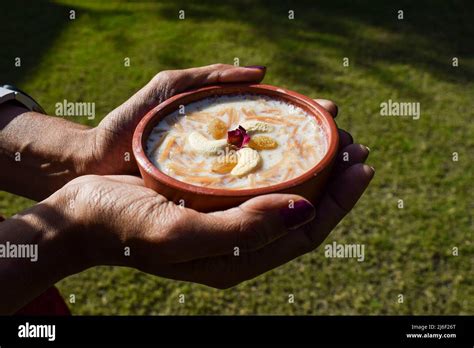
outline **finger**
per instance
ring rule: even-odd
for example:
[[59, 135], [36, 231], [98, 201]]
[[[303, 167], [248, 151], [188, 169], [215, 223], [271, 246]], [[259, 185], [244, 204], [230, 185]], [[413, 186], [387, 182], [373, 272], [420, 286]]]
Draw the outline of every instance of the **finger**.
[[237, 207], [224, 211], [207, 214], [199, 213], [193, 210], [175, 206], [182, 212], [170, 211], [167, 216], [179, 215], [179, 218], [172, 221], [170, 226], [178, 236], [175, 246], [172, 239], [167, 245], [167, 250], [164, 250], [162, 256], [174, 262], [181, 262], [218, 255], [231, 254], [237, 250], [242, 253], [258, 249], [285, 235], [289, 231], [313, 219], [315, 215], [314, 207], [308, 201], [297, 195], [281, 194], [272, 194], [257, 197], [250, 200]]
[[330, 232], [353, 207], [359, 199], [369, 184], [374, 174], [372, 167], [361, 164], [355, 164], [340, 175], [338, 179], [325, 195], [317, 208], [316, 218], [289, 233], [263, 248], [257, 250], [251, 253], [243, 253], [238, 256], [223, 256], [198, 260], [186, 263], [173, 265], [168, 268], [160, 270], [164, 276], [200, 283], [220, 288], [226, 288], [255, 277], [312, 250], [321, 244]]
[[192, 88], [212, 84], [246, 82], [259, 82], [265, 77], [266, 68], [262, 66], [240, 67], [236, 67], [232, 65], [220, 64], [215, 64], [207, 66], [182, 70], [178, 70], [174, 72], [177, 78], [176, 82], [178, 91], [181, 91]]
[[325, 99], [314, 99], [314, 101], [315, 101], [323, 107], [324, 107], [335, 119], [338, 113], [338, 108], [336, 104], [332, 101]]
[[324, 239], [329, 233], [355, 205], [368, 186], [374, 175], [375, 171], [372, 167], [361, 163], [358, 163], [346, 169], [343, 173], [342, 173], [330, 184], [326, 193], [317, 208], [318, 228], [313, 230], [311, 234], [313, 240]]
[[339, 145], [338, 149], [342, 149], [349, 145], [353, 143], [353, 138], [351, 134], [346, 131], [342, 129], [338, 129], [339, 137]]
[[333, 171], [333, 175], [338, 175], [336, 174], [341, 173], [346, 169], [358, 163], [364, 163], [369, 155], [369, 150], [366, 146], [359, 144], [350, 144], [342, 149], [338, 154], [336, 160]]

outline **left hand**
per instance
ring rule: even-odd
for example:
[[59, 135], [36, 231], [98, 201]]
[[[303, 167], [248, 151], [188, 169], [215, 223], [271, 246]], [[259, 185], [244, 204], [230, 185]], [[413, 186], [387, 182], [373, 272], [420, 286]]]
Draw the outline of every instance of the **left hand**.
[[219, 64], [182, 70], [172, 70], [159, 72], [151, 81], [125, 102], [106, 116], [93, 131], [92, 152], [88, 166], [88, 172], [92, 174], [133, 174], [139, 172], [132, 152], [132, 143], [133, 131], [143, 116], [151, 109], [172, 96], [190, 89], [212, 84], [245, 82], [250, 83], [259, 83], [265, 76], [265, 67], [235, 67], [231, 65]]

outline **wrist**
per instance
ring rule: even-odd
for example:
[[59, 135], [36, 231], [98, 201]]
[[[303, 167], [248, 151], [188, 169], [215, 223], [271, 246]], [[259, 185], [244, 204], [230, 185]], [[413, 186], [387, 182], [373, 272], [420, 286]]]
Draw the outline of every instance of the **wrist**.
[[86, 174], [88, 164], [91, 160], [93, 140], [93, 135], [88, 127], [56, 117], [48, 116], [34, 112], [30, 112], [24, 108], [9, 103], [0, 105], [0, 165], [3, 171], [0, 180], [1, 189], [39, 201], [47, 197], [70, 181], [78, 176]]
[[0, 262], [0, 280], [2, 285], [7, 284], [9, 285], [0, 287], [0, 297], [8, 300], [0, 301], [0, 314], [12, 314], [59, 281], [71, 275], [86, 269], [88, 265], [81, 262], [73, 241], [70, 237], [68, 225], [52, 201], [48, 199], [37, 204], [27, 210], [8, 219], [0, 224], [0, 243], [9, 243], [8, 250], [17, 250], [17, 254], [13, 254]]
[[48, 231], [48, 236], [53, 249], [57, 251], [62, 257], [64, 265], [63, 273], [66, 275], [77, 273], [94, 266], [98, 264], [91, 249], [95, 244], [89, 240], [89, 235], [86, 227], [76, 215], [74, 212], [76, 208], [74, 199], [69, 194], [64, 192], [69, 190], [63, 188], [54, 193], [37, 205], [43, 209], [43, 216], [47, 217], [42, 219], [42, 229]]
[[49, 206], [56, 207], [58, 219], [61, 219], [60, 231], [57, 239], [62, 241], [64, 248], [71, 257], [75, 268], [79, 270], [101, 265], [127, 265], [128, 258], [124, 258], [124, 237], [118, 232], [123, 226], [123, 222], [109, 213], [105, 208], [112, 200], [93, 183], [102, 177], [92, 175], [88, 175], [75, 179], [49, 197], [44, 202]]
[[96, 150], [96, 128], [88, 128], [86, 129], [81, 129], [76, 131], [75, 137], [76, 141], [72, 141], [74, 145], [70, 147], [71, 155], [73, 159], [74, 169], [75, 174], [73, 179], [76, 177], [87, 175], [96, 174], [98, 165], [100, 159]]
[[74, 126], [67, 129], [64, 136], [57, 139], [57, 143], [48, 150], [46, 148], [41, 156], [48, 160], [48, 165], [41, 175], [45, 177], [44, 186], [46, 192], [39, 200], [44, 198], [52, 194], [60, 189], [68, 183], [76, 178], [90, 173], [90, 164], [93, 160], [92, 145], [93, 136], [91, 128], [79, 127]]

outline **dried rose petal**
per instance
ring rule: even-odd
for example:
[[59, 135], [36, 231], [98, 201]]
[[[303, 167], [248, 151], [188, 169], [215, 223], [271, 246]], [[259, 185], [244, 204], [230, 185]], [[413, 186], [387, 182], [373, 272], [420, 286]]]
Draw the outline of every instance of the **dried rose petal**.
[[240, 149], [246, 145], [250, 142], [250, 137], [242, 126], [239, 126], [238, 128], [234, 130], [227, 133], [227, 142], [230, 144], [235, 146]]

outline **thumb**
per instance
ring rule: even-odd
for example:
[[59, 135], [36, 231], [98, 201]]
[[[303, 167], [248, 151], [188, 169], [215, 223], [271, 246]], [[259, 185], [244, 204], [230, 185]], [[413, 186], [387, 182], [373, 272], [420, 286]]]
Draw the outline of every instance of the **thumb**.
[[167, 70], [159, 73], [146, 85], [125, 102], [114, 110], [100, 123], [100, 127], [107, 129], [113, 134], [123, 132], [130, 135], [130, 129], [133, 129], [147, 112], [160, 103], [174, 95], [189, 89], [203, 86], [211, 84], [244, 82], [253, 83], [259, 82], [265, 77], [266, 68], [262, 66], [236, 67], [232, 65], [220, 64], [214, 64], [206, 66], [194, 68], [178, 70]]
[[241, 210], [250, 214], [260, 214], [267, 215], [270, 217], [279, 217], [281, 223], [288, 229], [294, 229], [312, 220], [315, 216], [315, 209], [311, 203], [302, 197], [300, 196], [288, 194], [270, 194], [268, 195], [260, 196], [252, 199], [244, 203], [239, 207]]
[[255, 83], [259, 82], [263, 79], [266, 72], [266, 67], [262, 66], [236, 67], [232, 65], [224, 64], [215, 64], [201, 67], [178, 70], [173, 70], [163, 71], [156, 75], [152, 82], [151, 86], [154, 94], [160, 96], [161, 101], [166, 100], [174, 94], [182, 92], [186, 90], [212, 84], [247, 82], [248, 83]]
[[235, 208], [217, 212], [204, 214], [191, 209], [174, 205], [167, 205], [166, 218], [167, 224], [172, 230], [173, 237], [168, 242], [168, 249], [160, 251], [163, 257], [167, 258], [169, 262], [183, 262], [201, 258], [231, 254], [237, 246], [242, 253], [257, 250], [289, 233], [294, 229], [314, 219], [315, 215], [315, 209], [309, 202], [300, 196], [285, 194], [272, 194], [254, 198]]
[[312, 204], [301, 196], [286, 194], [270, 194], [253, 198], [237, 207], [224, 211], [207, 214], [210, 218], [210, 223], [217, 226], [228, 226], [228, 232], [232, 241], [237, 244], [244, 251], [251, 251], [261, 248], [286, 234], [291, 230], [305, 224], [314, 219], [315, 215], [315, 209]]
[[171, 262], [183, 262], [201, 258], [224, 255], [229, 255], [234, 252], [236, 247], [243, 252], [257, 250], [289, 233], [294, 229], [314, 219], [315, 215], [315, 209], [309, 202], [300, 196], [287, 194], [272, 194], [254, 198], [242, 204], [238, 207], [222, 211], [204, 214], [191, 209], [170, 204], [166, 206], [166, 213], [162, 211], [167, 226], [171, 229], [173, 237], [168, 240], [166, 250], [160, 250], [161, 256]]
[[181, 70], [183, 78], [183, 84], [182, 88], [186, 89], [202, 85], [222, 83], [251, 82], [260, 82], [264, 77], [266, 71], [266, 67], [260, 66], [236, 67], [232, 65], [222, 64], [214, 64], [207, 66], [182, 70]]

